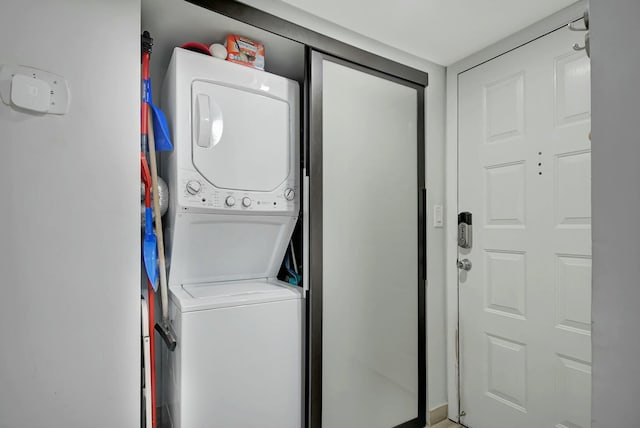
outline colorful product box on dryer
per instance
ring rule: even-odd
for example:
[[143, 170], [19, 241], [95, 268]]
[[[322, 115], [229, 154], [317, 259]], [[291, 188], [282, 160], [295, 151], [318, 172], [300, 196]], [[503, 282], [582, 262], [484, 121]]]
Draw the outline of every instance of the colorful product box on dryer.
[[239, 35], [229, 34], [225, 42], [225, 46], [227, 50], [227, 60], [236, 63], [252, 67], [257, 69], [264, 70], [265, 58], [265, 49], [263, 44]]

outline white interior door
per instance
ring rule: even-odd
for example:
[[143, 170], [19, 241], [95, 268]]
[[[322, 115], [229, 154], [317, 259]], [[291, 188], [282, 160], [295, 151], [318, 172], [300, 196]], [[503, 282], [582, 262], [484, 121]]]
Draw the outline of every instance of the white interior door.
[[574, 52], [571, 47], [576, 42], [583, 43], [584, 34], [562, 29], [459, 75], [459, 211], [473, 213], [473, 247], [468, 250], [459, 248], [458, 260], [467, 259], [473, 264], [469, 271], [460, 270], [459, 291], [460, 399], [463, 424], [473, 428], [590, 428], [591, 342], [591, 285], [590, 116], [590, 63], [584, 52]]

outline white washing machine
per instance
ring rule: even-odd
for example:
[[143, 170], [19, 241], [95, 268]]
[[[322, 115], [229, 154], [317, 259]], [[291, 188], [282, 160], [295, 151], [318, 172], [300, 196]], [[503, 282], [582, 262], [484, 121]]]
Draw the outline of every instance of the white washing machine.
[[172, 129], [175, 150], [163, 159], [163, 174], [169, 184], [171, 199], [166, 230], [169, 267], [170, 318], [178, 343], [175, 351], [169, 354], [163, 382], [174, 428], [299, 428], [302, 423], [303, 336], [302, 327], [302, 295], [299, 289], [278, 281], [276, 277], [297, 220], [299, 205], [298, 149], [299, 143], [299, 87], [296, 82], [264, 72], [185, 50], [175, 48], [163, 87], [163, 105]]

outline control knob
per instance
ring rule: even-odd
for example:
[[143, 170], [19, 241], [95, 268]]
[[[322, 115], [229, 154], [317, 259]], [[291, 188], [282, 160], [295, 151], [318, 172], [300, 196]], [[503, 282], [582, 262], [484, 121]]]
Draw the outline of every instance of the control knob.
[[202, 187], [201, 183], [199, 181], [195, 180], [191, 180], [187, 182], [186, 189], [189, 194], [193, 195], [197, 195], [201, 191]]
[[227, 196], [226, 200], [225, 198], [225, 203], [228, 207], [232, 207], [234, 206], [236, 202], [234, 197], [232, 196]]
[[248, 197], [243, 197], [242, 200], [242, 205], [247, 208], [251, 206], [252, 202], [250, 198]]
[[295, 197], [295, 193], [294, 189], [290, 188], [286, 188], [284, 192], [284, 196], [287, 201], [292, 201]]

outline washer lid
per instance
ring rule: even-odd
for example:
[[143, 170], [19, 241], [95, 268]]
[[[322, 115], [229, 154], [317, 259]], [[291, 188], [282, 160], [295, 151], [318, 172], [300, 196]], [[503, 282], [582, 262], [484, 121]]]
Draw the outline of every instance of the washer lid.
[[192, 83], [192, 153], [194, 166], [210, 183], [219, 188], [246, 191], [273, 191], [289, 177], [292, 145], [295, 140], [291, 134], [291, 125], [290, 107], [287, 101], [265, 94], [212, 82], [197, 80]]
[[258, 281], [239, 281], [186, 285], [171, 288], [172, 299], [177, 303], [182, 312], [187, 312], [210, 309], [241, 306], [287, 300], [300, 299], [301, 295], [298, 289], [276, 280], [260, 280]]
[[234, 214], [178, 213], [169, 228], [168, 236], [169, 286], [178, 286], [184, 284], [195, 284], [218, 283], [232, 281], [248, 281], [276, 277], [285, 255], [297, 218], [286, 216], [252, 215]]

